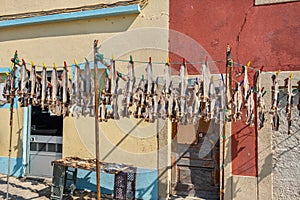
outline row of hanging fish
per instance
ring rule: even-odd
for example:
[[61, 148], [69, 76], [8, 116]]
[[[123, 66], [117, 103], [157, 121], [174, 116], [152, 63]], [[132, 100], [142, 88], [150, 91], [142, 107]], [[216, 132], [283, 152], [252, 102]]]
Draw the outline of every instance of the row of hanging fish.
[[[222, 112], [222, 109], [214, 109], [216, 102], [216, 92], [213, 83], [209, 84], [204, 84], [204, 81], [197, 78], [194, 81], [193, 86], [188, 88], [187, 79], [187, 73], [185, 64], [181, 65], [180, 74], [180, 83], [178, 88], [175, 88], [172, 82], [170, 72], [170, 68], [169, 64], [165, 64], [164, 75], [164, 83], [162, 89], [158, 83], [158, 76], [154, 77], [151, 61], [151, 59], [147, 65], [146, 70], [146, 78], [143, 76], [137, 84], [135, 73], [134, 62], [130, 61], [128, 65], [128, 71], [126, 76], [118, 72], [115, 67], [115, 63], [112, 59], [111, 65], [105, 64], [109, 68], [106, 72], [105, 85], [104, 89], [100, 92], [99, 105], [99, 117], [100, 121], [106, 121], [109, 119], [118, 119], [121, 117], [129, 117], [132, 115], [137, 118], [145, 118], [146, 121], [152, 122], [158, 118], [169, 118], [181, 122], [182, 124], [195, 123], [199, 118], [203, 118], [205, 120], [209, 120], [217, 117], [218, 112]], [[125, 84], [123, 88], [119, 86], [119, 80], [121, 79], [125, 80]], [[76, 110], [80, 109], [80, 105], [75, 105], [75, 112], [72, 113], [76, 116], [80, 115], [80, 113], [76, 114]], [[120, 99], [121, 100], [122, 106], [117, 105]], [[203, 65], [203, 69], [208, 66]], [[219, 102], [223, 99], [219, 98]], [[76, 68], [75, 70], [75, 77], [76, 75]]]
[[[111, 119], [118, 119], [121, 117], [128, 117], [132, 115], [137, 118], [144, 118], [151, 123], [157, 118], [171, 118], [184, 124], [190, 123], [194, 123], [200, 118], [208, 120], [219, 117], [219, 113], [222, 113], [222, 109], [215, 109], [216, 104], [221, 105], [222, 98], [216, 94], [214, 83], [212, 78], [205, 73], [201, 77], [195, 78], [192, 86], [188, 87], [186, 66], [182, 63], [180, 71], [180, 82], [179, 87], [175, 87], [172, 81], [169, 64], [165, 64], [164, 83], [162, 89], [158, 84], [158, 76], [154, 77], [151, 60], [147, 65], [146, 70], [146, 79], [143, 75], [139, 82], [136, 81], [134, 62], [130, 61], [128, 65], [128, 74], [124, 75], [116, 70], [114, 61], [112, 60], [110, 65], [107, 65], [105, 83], [103, 84], [100, 79], [101, 90], [99, 96], [99, 120], [104, 121]], [[75, 64], [73, 80], [69, 79], [69, 73], [65, 62], [62, 72], [58, 72], [55, 65], [51, 72], [51, 80], [47, 79], [47, 69], [45, 65], [39, 75], [35, 66], [32, 62], [31, 70], [27, 69], [24, 59], [20, 66], [20, 74], [18, 86], [16, 90], [21, 107], [31, 105], [40, 106], [43, 110], [47, 108], [55, 115], [67, 115], [70, 111], [75, 117], [84, 116], [94, 116], [95, 99], [94, 96], [94, 79], [90, 67], [90, 63], [86, 60], [83, 73], [77, 63]], [[4, 95], [9, 101], [9, 95], [12, 91], [11, 74], [6, 78], [6, 85], [4, 89]], [[119, 79], [125, 81], [124, 87], [119, 86]], [[207, 71], [208, 65], [203, 65], [203, 72]], [[118, 100], [122, 100], [122, 106], [118, 106]]]
[[20, 68], [20, 72], [18, 86], [15, 91], [12, 91], [14, 88], [12, 81], [12, 76], [15, 76], [15, 74], [10, 73], [6, 79], [3, 96], [10, 102], [10, 95], [14, 92], [18, 97], [21, 107], [28, 106], [28, 105], [39, 106], [43, 109], [47, 108], [56, 115], [66, 115], [68, 112], [68, 108], [70, 101], [70, 97], [71, 81], [68, 76], [67, 67], [66, 62], [62, 73], [59, 78], [57, 70], [55, 65], [53, 68], [51, 74], [51, 80], [49, 83], [47, 76], [47, 72], [45, 64], [42, 69], [41, 75], [37, 74], [36, 67], [32, 62], [31, 70], [26, 69], [26, 64], [24, 60], [22, 60], [22, 64], [18, 64]]
[[[239, 74], [238, 76], [244, 74], [244, 79], [240, 82], [235, 82], [235, 88], [233, 93], [231, 102], [233, 107], [231, 116], [229, 116], [229, 120], [233, 119], [233, 120], [237, 121], [242, 119], [242, 108], [245, 108], [246, 112], [245, 117], [246, 124], [252, 126], [254, 123], [254, 103], [255, 97], [257, 102], [257, 114], [258, 112], [257, 125], [258, 129], [261, 129], [264, 125], [265, 120], [266, 108], [265, 102], [263, 97], [266, 93], [265, 89], [261, 83], [261, 74], [263, 67], [259, 70], [257, 70], [254, 76], [254, 84], [251, 88], [249, 85], [248, 76], [248, 69], [250, 62], [245, 66], [243, 66], [243, 70]], [[276, 74], [272, 75], [272, 100], [270, 110], [272, 117], [272, 129], [278, 131], [279, 127], [279, 117], [278, 113], [279, 97], [279, 85], [278, 80], [279, 70]], [[288, 126], [288, 134], [291, 134], [292, 116], [293, 98], [295, 94], [292, 89], [292, 73], [289, 78], [284, 79], [284, 86], [287, 90], [287, 102], [285, 111], [287, 116]], [[300, 94], [297, 107], [300, 115]], [[300, 91], [300, 81], [298, 81], [298, 85], [297, 90]]]
[[[279, 120], [278, 109], [280, 100], [279, 97], [279, 86], [278, 79], [279, 71], [274, 75], [272, 75], [272, 104], [270, 113], [272, 114], [272, 126], [273, 130], [278, 131], [279, 129], [279, 124], [280, 126]], [[295, 93], [294, 92], [292, 86], [292, 80], [293, 74], [291, 73], [289, 77], [285, 79], [284, 80], [284, 86], [287, 90], [287, 95], [286, 101], [287, 103], [285, 109], [286, 115], [287, 117], [288, 127], [287, 131], [289, 135], [291, 133], [292, 119], [292, 111]], [[299, 117], [300, 115], [300, 93], [299, 95], [297, 109], [298, 107]], [[297, 88], [298, 92], [300, 92], [300, 80], [296, 83], [298, 84]]]

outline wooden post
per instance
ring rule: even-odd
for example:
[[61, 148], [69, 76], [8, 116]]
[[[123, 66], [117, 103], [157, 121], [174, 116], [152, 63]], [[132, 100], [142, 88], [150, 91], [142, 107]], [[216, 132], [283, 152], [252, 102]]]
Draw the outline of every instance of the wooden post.
[[13, 110], [14, 106], [15, 90], [15, 72], [17, 63], [16, 63], [18, 58], [17, 51], [16, 51], [13, 59], [12, 60], [13, 64], [13, 68], [11, 72], [12, 76], [12, 82], [11, 87], [12, 85], [10, 96], [10, 102], [11, 100], [10, 109], [10, 129], [9, 142], [9, 146], [8, 163], [7, 181], [7, 190], [6, 199], [9, 199], [9, 186], [10, 168], [11, 155], [12, 143], [12, 138], [13, 120]]
[[97, 186], [97, 200], [99, 200], [101, 199], [101, 195], [100, 178], [100, 160], [99, 135], [99, 131], [98, 112], [98, 103], [99, 105], [98, 96], [98, 85], [99, 87], [98, 80], [98, 68], [96, 56], [98, 45], [98, 40], [94, 40], [94, 81], [95, 99], [95, 134], [96, 158], [96, 173], [97, 183], [96, 188]]
[[[227, 44], [226, 51], [226, 65], [225, 84], [225, 105], [224, 109], [228, 109], [229, 108], [228, 103], [231, 103], [227, 101], [229, 100], [227, 99], [231, 99], [232, 91], [232, 75], [231, 77], [232, 71], [232, 67], [231, 52], [231, 48], [229, 44]], [[227, 120], [225, 115], [224, 127], [223, 125], [222, 144], [222, 163], [221, 167], [222, 169], [222, 183], [220, 195], [221, 196], [221, 200], [224, 200], [224, 195], [225, 185], [224, 187], [225, 181], [225, 173], [224, 175], [225, 169], [225, 153], [226, 129]], [[228, 88], [229, 90], [230, 97], [228, 98]]]

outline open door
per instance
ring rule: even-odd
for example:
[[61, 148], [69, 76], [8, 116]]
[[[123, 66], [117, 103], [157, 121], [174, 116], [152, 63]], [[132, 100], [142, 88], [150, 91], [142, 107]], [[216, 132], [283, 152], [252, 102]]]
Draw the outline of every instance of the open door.
[[199, 159], [199, 151], [204, 142], [208, 127], [210, 122], [200, 121], [199, 127], [195, 128], [193, 124], [181, 126], [176, 123], [173, 123], [172, 130], [173, 143], [172, 150], [173, 159], [172, 176], [172, 195], [197, 197], [198, 198], [219, 199], [219, 187], [220, 183], [219, 170], [219, 141], [217, 141], [215, 145], [205, 157]]
[[31, 116], [31, 129], [29, 141], [30, 142], [29, 157], [29, 175], [33, 176], [52, 177], [52, 170], [51, 161], [62, 158], [62, 148], [63, 126], [63, 116], [59, 116], [51, 115], [48, 111], [48, 109], [43, 110], [39, 107], [34, 107], [33, 105]]

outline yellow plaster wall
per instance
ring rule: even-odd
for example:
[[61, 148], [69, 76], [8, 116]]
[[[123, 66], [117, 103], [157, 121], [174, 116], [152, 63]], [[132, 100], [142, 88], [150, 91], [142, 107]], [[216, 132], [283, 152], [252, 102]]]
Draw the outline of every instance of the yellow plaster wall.
[[[80, 62], [84, 61], [84, 57], [92, 60], [92, 48], [94, 39], [98, 39], [100, 43], [108, 41], [100, 50], [105, 56], [110, 57], [117, 50], [109, 46], [110, 42], [113, 37], [124, 33], [142, 28], [147, 28], [152, 27], [165, 29], [165, 34], [168, 28], [168, 15], [169, 9], [168, 1], [154, 0], [149, 0], [148, 5], [138, 14], [89, 19], [66, 22], [52, 23], [6, 28], [0, 29], [0, 49], [3, 49], [0, 56], [0, 66], [9, 66], [11, 57], [17, 49], [19, 53], [19, 57], [24, 59], [28, 62], [32, 60], [39, 66], [44, 62], [50, 67], [54, 62], [61, 66], [65, 60], [70, 66], [74, 58]], [[131, 126], [137, 126], [142, 130], [140, 136], [138, 129], [133, 133], [130, 132], [131, 127], [126, 127], [125, 130], [118, 123], [111, 120], [107, 123], [100, 123], [101, 159], [107, 162], [121, 162], [135, 165], [140, 167], [153, 168], [157, 168], [157, 155], [156, 151], [157, 145], [155, 124], [152, 124], [149, 132], [146, 136], [143, 130], [148, 129], [149, 124], [133, 119]], [[66, 117], [64, 121], [63, 144], [63, 156], [95, 157], [94, 124], [94, 118], [78, 118]], [[0, 4], [3, 5], [0, 15], [63, 8], [77, 7], [86, 4], [95, 4], [100, 2], [95, 0], [87, 1], [73, 1], [67, 0], [61, 1], [57, 0], [51, 1], [14, 1], [0, 0]], [[153, 49], [138, 49], [126, 48], [127, 50], [115, 56], [128, 59], [129, 55], [133, 55], [135, 60], [147, 60], [150, 55], [154, 61], [158, 61], [165, 62], [168, 55], [167, 51], [168, 47], [168, 35], [166, 34], [163, 37], [152, 39], [154, 43], [158, 43], [161, 50]], [[137, 34], [131, 37], [143, 40], [137, 41], [141, 43], [152, 35]], [[144, 69], [147, 65], [142, 65], [136, 64], [138, 75], [145, 73]], [[122, 67], [128, 64], [117, 64], [117, 69], [125, 73], [127, 69]], [[116, 0], [105, 0], [100, 3], [111, 3], [116, 2]], [[154, 66], [155, 74], [160, 74], [161, 70]], [[121, 45], [127, 46], [125, 38]]]
[[[24, 109], [20, 108], [18, 109], [14, 109], [13, 120], [12, 141], [12, 152], [11, 156], [21, 158], [22, 156], [22, 138], [23, 118], [23, 110]], [[3, 108], [1, 109], [0, 110], [0, 157], [8, 157], [10, 136], [9, 138], [10, 132], [10, 125], [9, 127], [10, 121], [10, 109]]]
[[102, 3], [113, 3], [119, 1], [117, 0], [87, 0], [89, 1], [83, 0], [75, 0], [77, 1], [69, 0], [50, 0], [52, 1], [42, 0], [37, 1], [31, 0], [24, 1], [22, 0], [14, 0], [13, 2], [9, 0], [0, 0], [1, 9], [0, 11], [0, 15], [4, 15], [22, 13], [28, 12], [45, 11], [55, 9], [59, 9], [69, 7], [79, 7], [85, 5], [92, 5]]

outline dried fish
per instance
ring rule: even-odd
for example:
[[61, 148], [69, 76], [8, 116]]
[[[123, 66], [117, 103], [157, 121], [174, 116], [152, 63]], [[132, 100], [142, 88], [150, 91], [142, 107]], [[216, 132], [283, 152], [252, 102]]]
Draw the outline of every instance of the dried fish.
[[62, 114], [65, 115], [67, 114], [68, 102], [68, 74], [67, 65], [65, 61], [64, 64], [64, 65], [62, 77], [62, 84], [61, 82], [62, 86]]
[[36, 96], [36, 78], [37, 80], [36, 75], [37, 77], [36, 72], [36, 67], [32, 61], [32, 66], [30, 72], [30, 104], [34, 103], [33, 102], [34, 97]]
[[292, 83], [292, 78], [293, 74], [291, 73], [289, 78], [285, 79], [285, 87], [287, 87], [288, 94], [287, 99], [286, 111], [288, 123], [288, 134], [291, 134], [292, 117], [292, 112], [293, 100]]
[[59, 101], [59, 95], [58, 97], [59, 90], [59, 86], [58, 75], [55, 63], [54, 65], [51, 76], [52, 93], [51, 96], [51, 110], [53, 113], [57, 113], [56, 112], [57, 101]]
[[46, 66], [44, 63], [43, 67], [42, 72], [41, 87], [42, 85], [41, 96], [41, 107], [43, 111], [45, 108], [46, 101], [47, 87], [48, 86], [47, 79], [47, 75]]
[[179, 115], [180, 119], [181, 117], [181, 123], [183, 124], [187, 124], [187, 108], [186, 101], [187, 95], [186, 97], [187, 84], [186, 73], [187, 75], [185, 64], [182, 64], [180, 68], [180, 101], [180, 105], [179, 110], [180, 108]]

